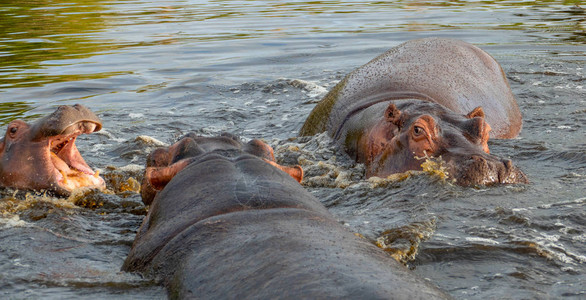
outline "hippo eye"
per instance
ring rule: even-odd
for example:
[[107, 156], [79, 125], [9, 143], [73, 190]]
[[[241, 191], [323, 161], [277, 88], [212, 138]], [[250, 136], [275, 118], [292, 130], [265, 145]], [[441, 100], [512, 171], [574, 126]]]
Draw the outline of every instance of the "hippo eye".
[[18, 128], [19, 127], [13, 127], [11, 128], [10, 129], [10, 133], [13, 134], [17, 132]]
[[414, 126], [413, 130], [414, 134], [418, 136], [424, 133], [424, 129], [422, 127], [418, 126]]

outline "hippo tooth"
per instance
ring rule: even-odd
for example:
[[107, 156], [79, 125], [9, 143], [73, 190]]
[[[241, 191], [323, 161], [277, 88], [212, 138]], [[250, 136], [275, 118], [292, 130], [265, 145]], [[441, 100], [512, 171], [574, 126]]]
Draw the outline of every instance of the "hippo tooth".
[[96, 128], [96, 124], [94, 123], [88, 123], [86, 126], [86, 133], [90, 133], [94, 132]]
[[61, 170], [59, 170], [59, 171], [63, 177], [62, 179], [62, 183], [65, 184], [67, 183], [67, 175]]

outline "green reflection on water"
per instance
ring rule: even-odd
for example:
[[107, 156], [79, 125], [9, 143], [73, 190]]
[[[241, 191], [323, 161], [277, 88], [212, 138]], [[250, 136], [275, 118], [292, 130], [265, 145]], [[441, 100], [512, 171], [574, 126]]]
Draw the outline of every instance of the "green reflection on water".
[[[23, 115], [34, 108], [30, 103], [24, 102], [4, 102], [0, 104], [0, 126], [3, 126], [7, 124], [16, 119], [23, 118]], [[36, 114], [27, 116], [27, 119], [32, 118], [37, 118], [41, 115]], [[0, 138], [3, 137], [3, 133], [0, 133]]]
[[[116, 74], [105, 73], [86, 75], [45, 75], [41, 70], [45, 69], [44, 62], [61, 60], [86, 58], [111, 49], [111, 45], [102, 41], [95, 40], [91, 37], [91, 33], [100, 31], [106, 28], [104, 17], [105, 8], [96, 0], [55, 1], [35, 0], [31, 1], [3, 0], [0, 5], [0, 88], [40, 86], [47, 83], [108, 77]], [[37, 70], [32, 73], [26, 70]]]
[[96, 52], [104, 50], [99, 43], [88, 37], [87, 33], [101, 30], [105, 28], [104, 20], [101, 12], [105, 9], [96, 3], [101, 1], [87, 0], [78, 0], [74, 3], [63, 1], [23, 1], [5, 0], [0, 3], [0, 40], [2, 44], [1, 53], [6, 56], [0, 62], [0, 69], [9, 66], [13, 68], [38, 68], [40, 62], [47, 60], [69, 59], [76, 57], [84, 57]]
[[52, 83], [72, 81], [87, 80], [98, 79], [121, 75], [129, 74], [130, 72], [119, 71], [121, 72], [107, 72], [88, 74], [55, 75], [33, 74], [27, 74], [19, 76], [12, 75], [10, 76], [0, 76], [0, 88], [10, 88], [12, 87], [17, 88], [32, 87]]
[[[367, 1], [213, 1], [177, 0], [160, 3], [153, 1], [69, 0], [0, 0], [0, 89], [39, 86], [51, 83], [106, 78], [129, 73], [120, 70], [98, 73], [95, 68], [96, 73], [68, 75], [56, 74], [52, 68], [61, 65], [65, 66], [80, 64], [77, 60], [112, 53], [121, 49], [133, 47], [149, 47], [181, 42], [185, 43], [257, 38], [278, 35], [305, 36], [309, 34], [364, 33], [398, 31], [431, 31], [447, 29], [454, 30], [513, 30], [549, 33], [561, 43], [586, 43], [584, 27], [584, 9], [579, 7], [580, 0], [547, 0], [527, 1], [523, 0], [493, 1], [422, 1], [412, 0], [371, 2]], [[174, 37], [165, 39], [142, 32], [142, 40], [122, 41], [104, 33], [124, 27], [141, 25], [168, 26], [186, 22], [185, 27], [172, 27]], [[490, 11], [503, 9], [512, 11], [518, 9], [520, 18], [513, 21], [498, 19], [482, 22], [464, 17], [467, 11]], [[330, 21], [318, 26], [307, 23], [286, 23], [291, 27], [282, 27], [283, 20], [310, 15], [349, 21], [339, 26], [332, 26]], [[420, 17], [426, 12], [436, 12], [442, 10], [460, 13], [457, 20], [447, 18], [425, 19]], [[396, 19], [392, 22], [386, 22], [379, 16], [395, 12], [408, 14], [410, 18]], [[525, 11], [540, 10], [540, 13], [527, 15]], [[210, 22], [215, 25], [200, 31], [194, 28], [205, 28]], [[355, 21], [351, 16], [363, 16]], [[250, 21], [257, 21], [257, 25], [250, 25]], [[368, 16], [375, 18], [368, 22]]]

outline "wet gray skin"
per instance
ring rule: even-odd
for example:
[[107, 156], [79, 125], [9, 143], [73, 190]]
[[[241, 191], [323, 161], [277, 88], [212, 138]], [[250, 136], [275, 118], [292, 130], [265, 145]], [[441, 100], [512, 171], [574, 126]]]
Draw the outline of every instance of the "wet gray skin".
[[8, 126], [4, 137], [0, 141], [0, 186], [26, 190], [49, 191], [58, 195], [66, 196], [70, 194], [72, 190], [85, 187], [98, 188], [105, 188], [105, 181], [88, 166], [75, 145], [76, 138], [81, 134], [88, 134], [98, 131], [103, 127], [100, 119], [91, 111], [83, 105], [76, 104], [72, 106], [59, 106], [55, 112], [40, 119], [30, 125], [21, 120], [12, 121]]
[[[376, 176], [381, 177], [409, 170], [420, 170], [423, 157], [442, 157], [447, 163], [449, 176], [459, 185], [482, 185], [504, 183], [527, 183], [527, 177], [509, 161], [490, 155], [487, 142], [489, 138], [516, 138], [522, 127], [522, 116], [504, 73], [498, 62], [487, 53], [477, 47], [462, 41], [440, 38], [426, 38], [409, 41], [391, 49], [350, 73], [335, 86], [313, 109], [300, 131], [300, 135], [313, 135], [326, 130], [356, 161], [366, 164], [366, 177]], [[396, 116], [387, 114], [391, 105], [395, 105]]]
[[[234, 143], [227, 139], [212, 139], [215, 150], [192, 152], [192, 160], [157, 193], [141, 226], [123, 267], [125, 271], [138, 272], [160, 279], [167, 288], [170, 298], [239, 299], [449, 299], [450, 297], [427, 281], [417, 276], [367, 240], [351, 233], [338, 222], [322, 204], [289, 175], [245, 150], [233, 148]], [[175, 164], [185, 160], [187, 151], [177, 151], [169, 157], [160, 156], [162, 160], [180, 158]], [[176, 148], [191, 149], [184, 144]], [[147, 173], [145, 177], [151, 177], [154, 173]], [[198, 144], [206, 144], [200, 138]]]

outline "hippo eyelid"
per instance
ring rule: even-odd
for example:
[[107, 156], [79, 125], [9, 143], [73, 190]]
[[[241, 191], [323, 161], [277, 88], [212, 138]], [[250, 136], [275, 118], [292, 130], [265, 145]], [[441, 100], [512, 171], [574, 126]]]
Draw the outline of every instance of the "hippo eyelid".
[[12, 125], [8, 130], [8, 131], [7, 135], [11, 138], [16, 138], [19, 127], [18, 125]]
[[425, 129], [419, 126], [415, 125], [413, 129], [415, 135], [419, 136], [420, 135], [425, 133]]
[[415, 124], [411, 127], [412, 137], [415, 141], [420, 141], [428, 138], [428, 134], [424, 126], [416, 125]]

